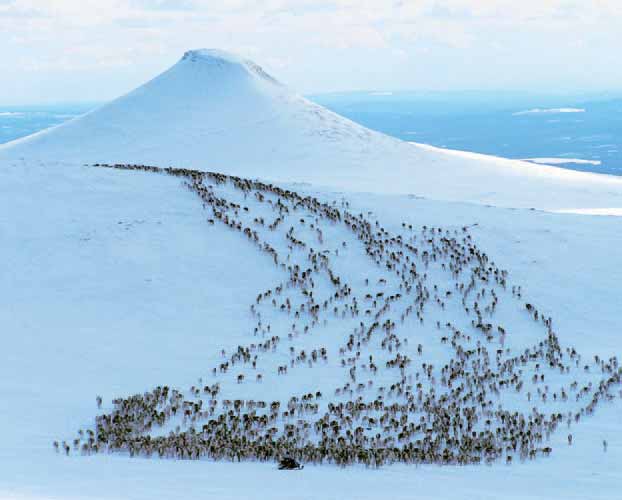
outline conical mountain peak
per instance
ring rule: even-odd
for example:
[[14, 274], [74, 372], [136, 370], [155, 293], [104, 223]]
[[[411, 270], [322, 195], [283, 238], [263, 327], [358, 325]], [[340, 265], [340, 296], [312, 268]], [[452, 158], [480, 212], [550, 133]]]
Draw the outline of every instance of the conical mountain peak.
[[275, 84], [280, 84], [277, 80], [266, 72], [261, 66], [250, 60], [241, 57], [233, 53], [217, 49], [208, 49], [204, 48], [186, 51], [178, 64], [191, 64], [209, 70], [237, 74], [240, 76], [248, 76], [257, 77]]

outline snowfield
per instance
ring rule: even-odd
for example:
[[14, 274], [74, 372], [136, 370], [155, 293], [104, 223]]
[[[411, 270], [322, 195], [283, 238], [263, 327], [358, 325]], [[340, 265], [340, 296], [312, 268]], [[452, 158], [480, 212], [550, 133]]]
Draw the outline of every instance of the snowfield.
[[[566, 416], [587, 407], [600, 382], [617, 372], [622, 326], [622, 234], [619, 217], [554, 212], [622, 209], [620, 179], [398, 142], [365, 129], [292, 95], [254, 64], [216, 51], [191, 51], [168, 72], [133, 93], [75, 121], [0, 148], [0, 315], [4, 342], [0, 374], [0, 498], [30, 499], [191, 498], [341, 499], [345, 498], [614, 499], [622, 492], [622, 438], [619, 431], [620, 385], [612, 384], [594, 410], [567, 424]], [[216, 415], [221, 414], [225, 399], [280, 401], [284, 408], [291, 395], [323, 392], [311, 401], [320, 411], [276, 418], [276, 428], [316, 421], [331, 403], [382, 397], [390, 404], [435, 388], [439, 395], [450, 391], [441, 381], [441, 367], [456, 360], [455, 347], [489, 350], [492, 370], [542, 340], [550, 316], [567, 372], [529, 361], [521, 365], [524, 386], [487, 391], [493, 414], [498, 405], [529, 417], [534, 407], [548, 415], [559, 411], [564, 417], [555, 431], [534, 446], [553, 450], [522, 461], [517, 451], [505, 451], [486, 465], [397, 463], [375, 466], [306, 463], [303, 471], [278, 471], [274, 461], [159, 458], [129, 455], [128, 449], [79, 452], [71, 443], [79, 430], [96, 429], [95, 416], [115, 411], [112, 400], [146, 392], [161, 384], [181, 390], [184, 398], [196, 400], [189, 387], [219, 384]], [[202, 179], [207, 194], [237, 204], [219, 208], [227, 223], [180, 178], [152, 172], [92, 167], [84, 164], [108, 161], [180, 166], [277, 181], [279, 186], [356, 216], [418, 248], [421, 253], [385, 241], [388, 248], [410, 256], [419, 271], [408, 291], [380, 253], [371, 258], [355, 231], [292, 204], [284, 211], [274, 196], [242, 192], [231, 183]], [[455, 288], [469, 281], [470, 264], [454, 277], [440, 249], [444, 237], [473, 242], [495, 268], [508, 271], [507, 284], [479, 282], [471, 292]], [[307, 266], [309, 255], [322, 255], [351, 291], [333, 298], [336, 289], [323, 268], [290, 287], [291, 265]], [[371, 325], [375, 314], [381, 323], [390, 318], [396, 325], [371, 336], [357, 348], [345, 347], [350, 335], [362, 342], [359, 324]], [[267, 341], [280, 336], [265, 352], [255, 348], [256, 366], [232, 358], [240, 347]], [[175, 415], [163, 427], [148, 430], [153, 437], [194, 425]], [[475, 321], [479, 300], [483, 321], [504, 327], [485, 334]], [[364, 436], [394, 434], [367, 420]], [[410, 358], [402, 369], [384, 365], [398, 354]], [[249, 227], [275, 251], [268, 251], [240, 228]], [[311, 289], [320, 306], [315, 316], [299, 306], [314, 304]], [[427, 294], [420, 314], [406, 307]], [[53, 441], [68, 441], [71, 452], [55, 451]], [[524, 304], [533, 304], [540, 314], [536, 322]], [[282, 283], [284, 291], [257, 298]], [[421, 407], [408, 418], [414, 423], [424, 413]], [[581, 362], [566, 351], [572, 347], [581, 355]], [[379, 369], [370, 372], [370, 353]], [[198, 416], [197, 429], [210, 419]], [[318, 431], [303, 439], [318, 440]], [[531, 380], [545, 374], [547, 382]]]

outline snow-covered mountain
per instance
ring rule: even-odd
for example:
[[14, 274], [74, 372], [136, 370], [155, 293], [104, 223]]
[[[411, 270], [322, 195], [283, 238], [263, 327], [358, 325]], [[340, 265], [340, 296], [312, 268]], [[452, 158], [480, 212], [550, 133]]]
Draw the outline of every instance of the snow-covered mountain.
[[[620, 289], [622, 266], [620, 219], [492, 207], [480, 204], [608, 213], [622, 206], [619, 179], [405, 143], [365, 129], [293, 94], [254, 64], [218, 51], [191, 51], [171, 69], [139, 89], [79, 119], [0, 148], [0, 330], [3, 340], [0, 362], [0, 499], [327, 499], [516, 499], [618, 499], [622, 490], [622, 435], [619, 431], [620, 396]], [[159, 414], [130, 405], [141, 419], [118, 413], [109, 420], [139, 437], [176, 436], [230, 418], [232, 400], [268, 432], [295, 432], [300, 440], [333, 439], [386, 439], [398, 446], [423, 440], [434, 450], [458, 451], [461, 442], [476, 459], [473, 436], [463, 424], [477, 410], [474, 428], [495, 445], [489, 466], [426, 459], [374, 468], [361, 459], [344, 470], [330, 461], [307, 460], [304, 471], [279, 471], [273, 459], [260, 462], [254, 454], [232, 464], [233, 446], [219, 445], [196, 461], [186, 455], [133, 453], [124, 438], [115, 445], [96, 424], [131, 400], [144, 402], [155, 386], [178, 388], [191, 419], [161, 404]], [[93, 162], [130, 162], [185, 166], [275, 180], [287, 191], [257, 182], [189, 172], [164, 175], [160, 169], [84, 167]], [[532, 456], [512, 447], [513, 431], [529, 421]], [[260, 402], [283, 403], [268, 425], [255, 419]], [[93, 428], [103, 437], [94, 450]], [[361, 413], [359, 403], [374, 402]]]
[[132, 92], [82, 117], [0, 147], [0, 159], [72, 162], [116, 162], [183, 166], [269, 180], [308, 182], [349, 190], [410, 194], [433, 199], [474, 202], [499, 206], [561, 210], [622, 210], [622, 178], [578, 172], [481, 155], [450, 151], [404, 142], [367, 129], [301, 97], [269, 75], [258, 65], [222, 51], [202, 49], [189, 51], [170, 69]]

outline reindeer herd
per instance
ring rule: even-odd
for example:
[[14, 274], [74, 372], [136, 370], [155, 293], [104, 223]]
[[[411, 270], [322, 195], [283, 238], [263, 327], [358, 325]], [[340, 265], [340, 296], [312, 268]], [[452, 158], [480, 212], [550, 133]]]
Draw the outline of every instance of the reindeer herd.
[[[117, 453], [160, 458], [273, 461], [294, 460], [304, 463], [362, 464], [376, 466], [398, 462], [447, 464], [512, 463], [551, 454], [551, 435], [563, 432], [572, 446], [572, 428], [606, 402], [620, 396], [622, 370], [615, 357], [585, 359], [573, 346], [562, 346], [551, 317], [523, 299], [523, 290], [476, 244], [469, 227], [414, 227], [405, 221], [395, 228], [385, 228], [371, 212], [356, 212], [345, 199], [328, 202], [271, 184], [217, 173], [139, 165], [97, 165], [101, 167], [164, 174], [180, 178], [184, 186], [197, 196], [206, 212], [206, 227], [218, 225], [239, 234], [241, 244], [251, 245], [276, 267], [283, 279], [260, 290], [246, 312], [255, 326], [248, 333], [249, 342], [229, 351], [217, 348], [220, 361], [211, 367], [197, 367], [204, 375], [186, 390], [163, 385], [135, 395], [116, 398], [108, 408], [98, 395], [97, 406], [106, 410], [72, 440], [53, 442], [56, 451], [64, 453]], [[234, 397], [238, 388], [269, 383], [292, 388], [287, 397], [268, 399]], [[332, 384], [319, 383], [325, 373]], [[500, 322], [509, 317], [514, 328]]]

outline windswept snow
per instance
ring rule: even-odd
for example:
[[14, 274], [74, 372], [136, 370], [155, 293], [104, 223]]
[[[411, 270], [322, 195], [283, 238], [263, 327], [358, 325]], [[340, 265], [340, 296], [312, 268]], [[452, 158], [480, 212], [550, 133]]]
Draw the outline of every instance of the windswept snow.
[[557, 164], [577, 164], [600, 165], [602, 162], [599, 160], [592, 160], [572, 158], [562, 158], [559, 157], [555, 158], [527, 158], [522, 161], [526, 161], [539, 164], [559, 165]]
[[82, 117], [0, 147], [0, 161], [60, 161], [80, 164], [100, 162], [169, 165], [207, 170], [253, 178], [306, 182], [352, 191], [409, 194], [446, 201], [462, 201], [506, 207], [543, 209], [547, 210], [622, 207], [622, 178], [567, 170], [481, 155], [465, 154], [404, 142], [367, 129], [301, 97], [268, 75], [258, 65], [222, 51], [198, 50], [189, 52], [172, 68], [130, 93]]
[[558, 210], [559, 213], [571, 213], [589, 215], [616, 216], [622, 216], [622, 209], [618, 208], [585, 208], [579, 209]]

